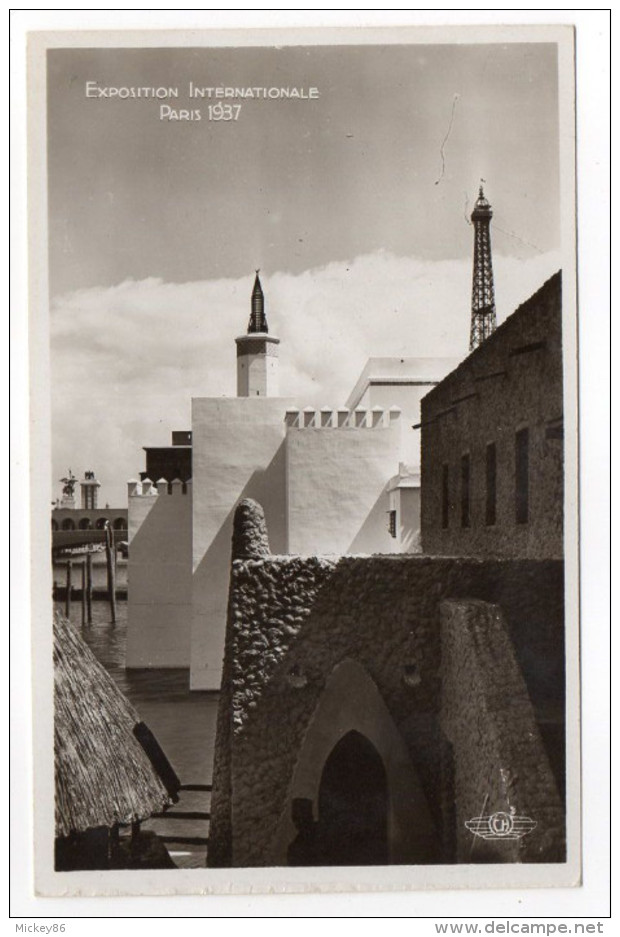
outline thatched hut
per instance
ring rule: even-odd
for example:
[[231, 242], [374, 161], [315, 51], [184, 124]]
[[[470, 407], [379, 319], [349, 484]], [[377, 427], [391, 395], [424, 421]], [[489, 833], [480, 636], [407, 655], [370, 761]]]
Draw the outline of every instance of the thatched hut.
[[57, 614], [55, 618], [53, 651], [55, 695], [55, 718], [54, 722], [56, 869], [105, 868], [122, 863], [122, 853], [117, 847], [119, 824], [132, 824], [135, 831], [138, 823], [176, 802], [180, 782], [153, 735], [81, 638], [67, 620]]

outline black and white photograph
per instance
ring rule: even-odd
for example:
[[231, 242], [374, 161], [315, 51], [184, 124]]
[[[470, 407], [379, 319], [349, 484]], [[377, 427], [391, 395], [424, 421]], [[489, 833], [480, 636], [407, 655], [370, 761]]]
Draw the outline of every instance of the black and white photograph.
[[393, 30], [49, 33], [31, 34], [30, 174], [42, 199], [30, 216], [31, 247], [46, 268], [32, 289], [42, 419], [37, 506], [45, 558], [36, 574], [33, 630], [40, 680], [35, 785], [36, 886], [41, 895], [188, 894], [234, 890], [304, 890], [579, 886], [581, 865], [574, 30], [568, 25]]

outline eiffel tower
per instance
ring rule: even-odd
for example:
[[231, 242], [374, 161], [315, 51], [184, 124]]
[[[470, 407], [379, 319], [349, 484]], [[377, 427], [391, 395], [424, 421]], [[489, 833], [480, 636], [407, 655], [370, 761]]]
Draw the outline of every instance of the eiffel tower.
[[474, 227], [474, 248], [470, 342], [470, 352], [478, 347], [496, 328], [496, 314], [491, 251], [490, 222], [493, 214], [489, 203], [484, 194], [482, 184], [479, 189], [479, 195], [474, 207], [471, 217]]

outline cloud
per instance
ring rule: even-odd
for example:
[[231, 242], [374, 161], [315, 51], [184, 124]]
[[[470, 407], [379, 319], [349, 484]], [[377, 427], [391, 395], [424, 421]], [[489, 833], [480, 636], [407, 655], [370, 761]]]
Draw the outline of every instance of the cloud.
[[[59, 493], [58, 480], [70, 466], [76, 474], [92, 468], [102, 483], [101, 501], [120, 506], [126, 503], [126, 481], [144, 468], [142, 445], [169, 445], [171, 429], [189, 429], [191, 396], [234, 396], [236, 384], [235, 337], [247, 329], [253, 276], [237, 280], [227, 279], [176, 284], [153, 278], [140, 281], [127, 280], [115, 286], [76, 291], [56, 298], [51, 308], [53, 443], [53, 492]], [[297, 398], [301, 405], [342, 405], [369, 356], [462, 357], [468, 348], [471, 262], [463, 260], [428, 261], [378, 252], [299, 273], [262, 275], [270, 331], [280, 337], [280, 393]], [[524, 261], [498, 255], [494, 258], [498, 318], [500, 322], [560, 267], [559, 254], [549, 253]]]

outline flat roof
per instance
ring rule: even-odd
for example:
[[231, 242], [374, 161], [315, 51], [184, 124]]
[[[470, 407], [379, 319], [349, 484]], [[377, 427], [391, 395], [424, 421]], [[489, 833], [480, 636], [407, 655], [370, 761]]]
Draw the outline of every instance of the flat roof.
[[414, 385], [433, 385], [439, 382], [460, 364], [462, 359], [453, 357], [448, 358], [430, 357], [394, 357], [369, 358], [345, 404], [350, 409], [355, 409], [367, 389], [371, 384]]

